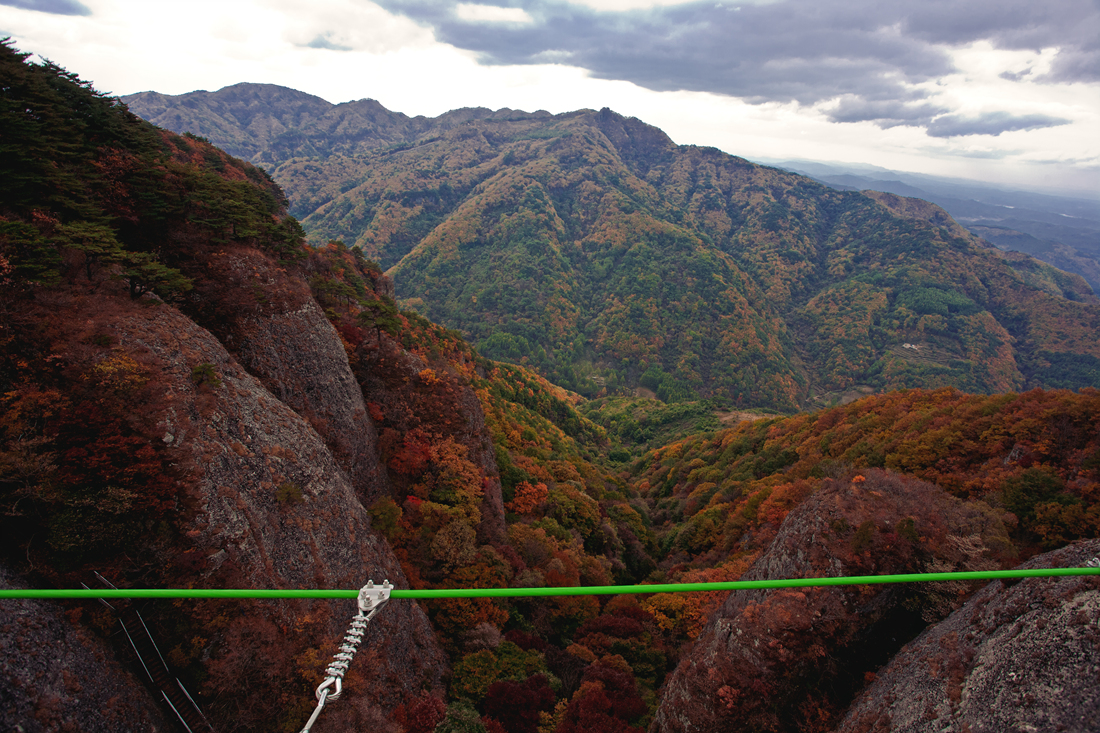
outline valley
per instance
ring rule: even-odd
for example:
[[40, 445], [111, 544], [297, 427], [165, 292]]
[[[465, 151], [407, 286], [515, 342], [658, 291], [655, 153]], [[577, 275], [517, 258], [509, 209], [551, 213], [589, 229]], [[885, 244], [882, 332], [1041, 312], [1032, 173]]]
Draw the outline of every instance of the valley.
[[[400, 588], [534, 588], [1076, 566], [1100, 554], [1100, 303], [1081, 277], [990, 247], [933, 204], [884, 192], [844, 191], [711, 149], [676, 145], [660, 130], [607, 109], [559, 114], [469, 109], [413, 119], [368, 100], [338, 106], [284, 87], [245, 84], [176, 98], [151, 92], [119, 101], [5, 43], [0, 46], [0, 508], [0, 584], [72, 589], [101, 575], [122, 588], [354, 588], [385, 576]], [[893, 720], [961, 729], [997, 720], [1078, 731], [1100, 711], [1095, 665], [1096, 578], [890, 586], [391, 602], [372, 623], [340, 700], [327, 707], [314, 730], [501, 733], [887, 730]], [[301, 730], [351, 608], [325, 600], [203, 601], [142, 602], [141, 615], [172, 673], [218, 731]], [[91, 601], [0, 602], [0, 693], [24, 730], [149, 728], [173, 719], [117, 628], [117, 613]]]

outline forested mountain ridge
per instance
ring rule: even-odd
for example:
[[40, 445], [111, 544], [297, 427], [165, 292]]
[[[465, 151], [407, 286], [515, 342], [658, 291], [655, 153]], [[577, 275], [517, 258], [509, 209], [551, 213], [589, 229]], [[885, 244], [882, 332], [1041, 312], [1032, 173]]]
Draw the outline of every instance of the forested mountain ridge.
[[375, 100], [367, 99], [335, 105], [315, 96], [272, 84], [239, 83], [214, 92], [200, 91], [174, 96], [145, 92], [124, 96], [123, 100], [135, 114], [168, 130], [200, 134], [231, 154], [273, 171], [289, 159], [362, 155], [376, 148], [410, 143], [422, 137], [434, 135], [471, 119], [523, 116], [549, 116], [546, 112], [531, 114], [504, 109], [495, 112], [486, 108], [471, 108], [455, 110], [435, 118], [412, 117], [388, 110]]
[[1096, 292], [1100, 292], [1100, 201], [1063, 194], [1058, 196], [1007, 189], [998, 186], [971, 181], [905, 173], [880, 168], [855, 165], [814, 163], [805, 161], [763, 161], [794, 172], [805, 174], [841, 190], [878, 190], [931, 201], [941, 206], [970, 231], [1006, 250], [1029, 254], [1051, 265], [1082, 276]]
[[957, 225], [939, 207], [895, 196], [837, 191], [795, 174], [755, 165], [716, 150], [674, 145], [662, 131], [606, 110], [550, 115], [464, 110], [471, 117], [456, 125], [439, 125], [396, 145], [285, 160], [272, 170], [309, 233], [357, 246], [394, 276], [399, 296], [435, 321], [463, 331], [485, 355], [533, 365], [552, 380], [588, 396], [647, 386], [668, 402], [710, 397], [731, 406], [767, 406], [789, 410], [838, 398], [844, 391], [949, 386], [990, 393], [1033, 386], [1078, 387], [1100, 381], [1100, 306], [1085, 282], [1029, 258], [1007, 259]]
[[[0, 454], [0, 583], [67, 588], [96, 584], [95, 569], [120, 586], [354, 588], [367, 576], [417, 588], [574, 586], [767, 577], [827, 568], [837, 573], [1000, 567], [1100, 531], [1100, 393], [1093, 389], [982, 396], [945, 388], [878, 395], [828, 411], [764, 419], [659, 445], [633, 462], [611, 447], [607, 431], [582, 415], [583, 398], [518, 365], [489, 361], [456, 332], [396, 306], [393, 281], [359, 249], [335, 241], [307, 247], [281, 192], [261, 171], [197, 138], [157, 130], [53, 64], [35, 65], [4, 43], [0, 49]], [[831, 730], [855, 695], [859, 725], [887, 721], [896, 702], [890, 689], [859, 689], [904, 641], [960, 606], [976, 587], [960, 583], [863, 594], [775, 593], [762, 598], [719, 593], [392, 602], [371, 624], [338, 703], [327, 706], [314, 730], [372, 729], [396, 733], [637, 733], [651, 725], [672, 729], [689, 720], [748, 712], [743, 727]], [[352, 610], [343, 602], [145, 602], [139, 607], [168, 664], [219, 730], [300, 730]], [[172, 713], [117, 629], [115, 614], [93, 602], [0, 601], [0, 693], [13, 723], [27, 730], [150, 728]], [[1006, 603], [981, 603], [982, 634], [1042, 628], [1025, 647], [1036, 668], [1088, 648], [1097, 619], [1095, 578], [1067, 584], [1021, 582]], [[917, 685], [929, 664], [945, 669], [948, 703], [966, 687], [971, 639], [958, 639], [953, 627], [930, 626], [915, 673], [904, 658], [890, 674], [891, 686]], [[706, 663], [715, 627], [758, 633], [766, 653]], [[1039, 728], [1052, 718], [1007, 696], [962, 718], [979, 729], [982, 715], [1005, 715]], [[1094, 669], [1057, 678], [1062, 694], [1091, 705]], [[1095, 541], [1035, 562], [1083, 562]], [[609, 408], [590, 412], [618, 431], [636, 428]], [[669, 399], [675, 384], [648, 368], [644, 380]], [[671, 420], [699, 406], [669, 404]], [[919, 202], [884, 200], [903, 214]], [[870, 667], [861, 651], [873, 646], [880, 654]]]

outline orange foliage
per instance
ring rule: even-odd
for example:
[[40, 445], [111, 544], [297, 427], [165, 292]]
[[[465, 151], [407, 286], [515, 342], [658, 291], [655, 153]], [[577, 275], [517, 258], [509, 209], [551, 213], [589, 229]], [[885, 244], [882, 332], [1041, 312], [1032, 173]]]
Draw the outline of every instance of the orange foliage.
[[506, 509], [517, 514], [531, 514], [548, 499], [549, 493], [547, 485], [541, 482], [533, 485], [525, 480], [516, 485], [515, 498], [505, 504]]

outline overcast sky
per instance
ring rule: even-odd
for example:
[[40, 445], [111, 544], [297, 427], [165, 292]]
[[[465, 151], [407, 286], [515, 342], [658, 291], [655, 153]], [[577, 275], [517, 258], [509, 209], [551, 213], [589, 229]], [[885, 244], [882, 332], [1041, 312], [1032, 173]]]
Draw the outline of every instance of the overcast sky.
[[1032, 189], [1055, 188], [1095, 198], [1100, 190], [1100, 2], [1093, 0], [923, 0], [908, 3], [867, 0], [758, 0], [691, 2], [672, 0], [500, 0], [484, 3], [443, 0], [189, 0], [0, 0], [0, 36], [12, 36], [18, 49], [46, 57], [89, 80], [101, 91], [119, 95], [150, 90], [171, 94], [216, 89], [242, 81], [276, 83], [314, 94], [335, 103], [369, 97], [400, 113], [434, 115], [465, 105], [551, 111], [606, 107], [663, 128], [677, 143], [714, 146], [743, 157], [868, 163], [901, 170], [967, 177]]

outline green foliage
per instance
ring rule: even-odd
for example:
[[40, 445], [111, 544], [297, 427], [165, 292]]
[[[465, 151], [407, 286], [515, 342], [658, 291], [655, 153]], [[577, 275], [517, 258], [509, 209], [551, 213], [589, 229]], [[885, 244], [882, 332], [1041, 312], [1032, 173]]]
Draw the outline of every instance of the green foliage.
[[363, 308], [359, 313], [358, 320], [363, 327], [374, 328], [379, 338], [383, 332], [396, 336], [402, 324], [396, 306], [391, 302], [383, 300], [368, 300], [360, 302]]
[[9, 263], [19, 283], [28, 287], [53, 286], [81, 272], [88, 281], [99, 284], [101, 271], [127, 281], [132, 299], [153, 291], [163, 300], [174, 300], [194, 287], [193, 277], [183, 271], [195, 266], [204, 246], [233, 242], [259, 245], [287, 264], [304, 258], [302, 226], [282, 213], [285, 199], [264, 172], [232, 159], [197, 136], [177, 137], [159, 131], [128, 112], [118, 101], [99, 94], [77, 76], [51, 63], [31, 64], [5, 40], [0, 51], [0, 74], [5, 92], [0, 102], [0, 125], [5, 132], [0, 148], [0, 257]]
[[907, 308], [922, 315], [933, 314], [946, 316], [953, 313], [967, 315], [979, 311], [980, 307], [965, 295], [954, 290], [925, 287], [919, 287], [903, 291], [897, 298], [897, 306]]
[[191, 380], [193, 384], [200, 387], [206, 385], [212, 388], [217, 388], [221, 386], [221, 382], [217, 375], [214, 365], [208, 362], [204, 362], [193, 367], [191, 371]]
[[534, 354], [530, 344], [525, 337], [498, 331], [493, 333], [487, 338], [477, 344], [478, 351], [491, 359], [511, 361], [516, 361]]
[[176, 269], [163, 265], [156, 254], [145, 252], [134, 252], [124, 255], [123, 275], [128, 281], [131, 298], [138, 298], [150, 291], [154, 292], [163, 299], [170, 300], [193, 288], [193, 282]]
[[23, 222], [0, 220], [0, 256], [4, 256], [17, 280], [32, 285], [54, 285], [60, 280], [61, 256], [56, 246], [35, 227]]
[[493, 682], [500, 680], [523, 680], [535, 674], [548, 673], [543, 657], [537, 651], [525, 651], [512, 642], [504, 641], [494, 650], [485, 649], [466, 655], [454, 666], [454, 678], [450, 691], [453, 699], [464, 700], [477, 704], [481, 702]]
[[368, 512], [371, 516], [373, 528], [391, 541], [395, 538], [402, 515], [402, 509], [389, 497], [382, 497], [368, 508]]
[[467, 705], [461, 703], [457, 703], [448, 707], [444, 719], [434, 729], [435, 733], [486, 733], [486, 729], [477, 711]]
[[1044, 351], [1039, 351], [1032, 366], [1036, 379], [1053, 388], [1073, 389], [1083, 385], [1100, 387], [1100, 358], [1090, 354]]
[[59, 225], [56, 230], [58, 242], [63, 246], [83, 253], [87, 277], [90, 281], [93, 277], [92, 269], [95, 264], [100, 262], [107, 264], [123, 261], [125, 257], [122, 246], [111, 229], [103, 225], [81, 221], [77, 221], [67, 225]]
[[560, 526], [567, 530], [573, 529], [579, 532], [581, 538], [588, 538], [600, 523], [600, 512], [597, 502], [576, 488], [565, 484], [559, 484], [550, 490], [549, 495], [547, 515], [557, 521]]
[[[643, 450], [666, 444], [688, 435], [719, 429], [721, 424], [713, 403], [708, 401], [680, 402], [669, 404], [654, 399], [619, 397], [606, 397], [586, 402], [580, 406], [581, 412], [594, 422], [605, 428], [609, 437], [622, 444], [623, 449]], [[608, 454], [611, 460], [629, 460], [631, 453]]]
[[276, 489], [276, 499], [279, 503], [289, 505], [301, 504], [305, 499], [300, 486], [296, 483], [291, 481], [287, 481], [280, 484]]
[[853, 552], [859, 553], [869, 548], [872, 544], [876, 528], [875, 523], [871, 520], [867, 520], [860, 524], [850, 540], [850, 544]]
[[1002, 490], [1002, 494], [1005, 507], [1014, 513], [1025, 523], [1030, 523], [1035, 519], [1036, 507], [1043, 504], [1057, 503], [1065, 505], [1079, 502], [1072, 496], [1064, 493], [1064, 481], [1056, 474], [1038, 467], [1033, 467], [1005, 481]]

